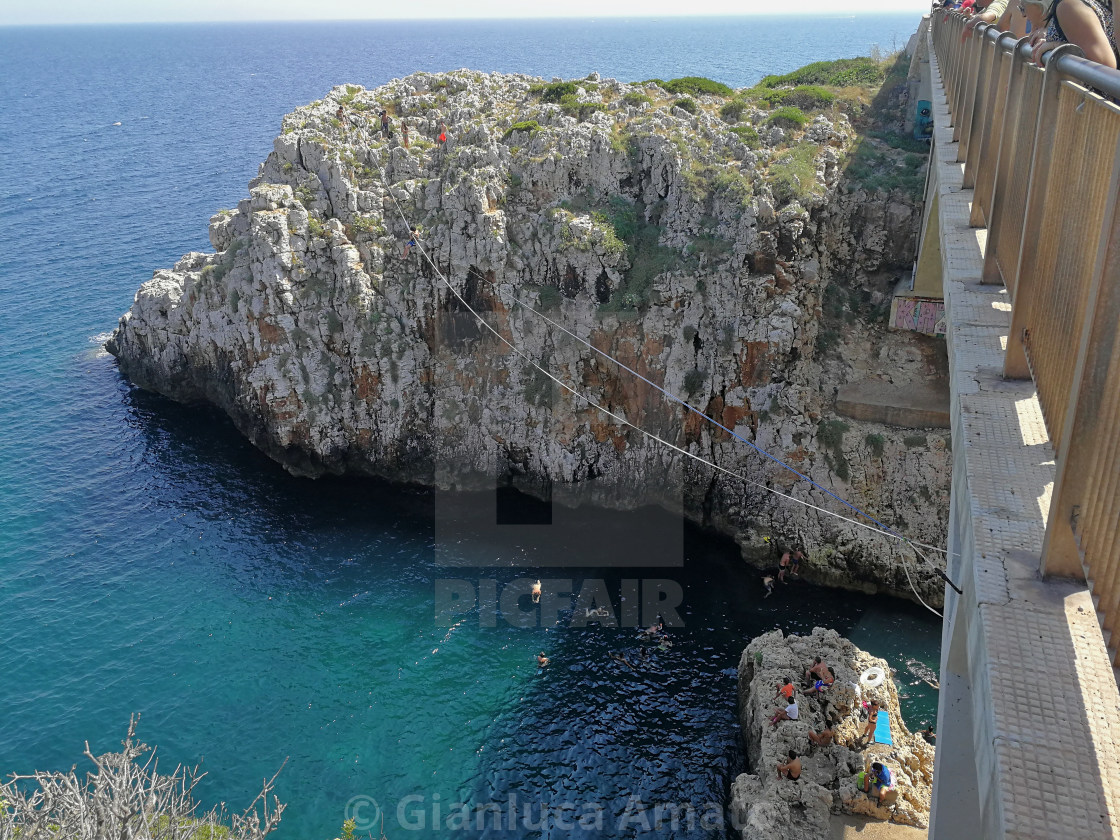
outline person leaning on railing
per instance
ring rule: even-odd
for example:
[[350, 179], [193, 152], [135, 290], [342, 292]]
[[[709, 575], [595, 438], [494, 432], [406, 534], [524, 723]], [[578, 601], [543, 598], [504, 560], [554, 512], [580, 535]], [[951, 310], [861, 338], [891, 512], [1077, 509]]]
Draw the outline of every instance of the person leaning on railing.
[[1033, 49], [1031, 59], [1040, 64], [1045, 53], [1065, 43], [1070, 43], [1080, 47], [1088, 59], [1111, 68], [1118, 68], [1118, 62], [1113, 25], [1113, 15], [1111, 6], [1101, 0], [1021, 0], [1022, 7], [1031, 24]]

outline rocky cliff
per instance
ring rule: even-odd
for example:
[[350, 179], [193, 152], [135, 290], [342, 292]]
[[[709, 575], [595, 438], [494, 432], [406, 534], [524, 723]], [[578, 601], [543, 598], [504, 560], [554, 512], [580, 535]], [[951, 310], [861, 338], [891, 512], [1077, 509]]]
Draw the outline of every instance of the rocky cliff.
[[[288, 116], [245, 201], [209, 220], [213, 254], [191, 253], [144, 284], [107, 346], [132, 382], [182, 401], [207, 401], [223, 409], [254, 444], [298, 475], [352, 473], [459, 488], [511, 485], [538, 495], [555, 486], [583, 488], [583, 502], [622, 507], [654, 502], [736, 537], [748, 558], [771, 563], [771, 544], [797, 538], [808, 547], [807, 579], [910, 596], [899, 556], [869, 532], [772, 495], [767, 486], [840, 512], [835, 501], [544, 322], [525, 307], [537, 309], [726, 426], [915, 539], [941, 544], [948, 498], [948, 438], [834, 419], [830, 408], [837, 386], [868, 372], [902, 385], [931, 375], [929, 352], [910, 337], [887, 333], [856, 312], [882, 303], [897, 266], [910, 266], [919, 208], [904, 194], [846, 187], [842, 171], [856, 136], [844, 115], [834, 110], [798, 127], [751, 103], [730, 110], [719, 96], [676, 97], [655, 83], [628, 85], [594, 76], [572, 83], [460, 71], [410, 76], [370, 91], [346, 85]], [[753, 485], [667, 450], [560, 389], [476, 322], [439, 274], [506, 340], [580, 392], [635, 424], [753, 481]], [[941, 584], [926, 567], [913, 572], [923, 597], [940, 602]], [[416, 250], [401, 259], [411, 224], [439, 273]], [[382, 136], [376, 114], [383, 107], [394, 116], [391, 137]]]
[[[812, 840], [829, 836], [830, 813], [854, 814], [924, 828], [928, 826], [935, 751], [920, 735], [909, 732], [902, 721], [897, 692], [887, 663], [864, 652], [832, 630], [815, 628], [810, 636], [784, 636], [778, 630], [753, 639], [744, 652], [738, 668], [740, 722], [751, 772], [739, 776], [732, 785], [730, 810], [743, 840]], [[827, 706], [798, 690], [799, 719], [771, 726], [769, 718], [778, 706], [773, 699], [776, 687], [787, 677], [800, 687], [805, 670], [811, 666], [816, 655], [835, 670], [837, 681], [826, 693]], [[894, 746], [858, 743], [866, 721], [860, 716], [863, 701], [877, 700], [890, 718]], [[891, 770], [895, 791], [881, 804], [858, 788], [856, 776], [871, 761], [881, 761]], [[777, 762], [786, 760], [791, 749], [802, 759], [802, 774], [796, 782], [776, 777]], [[882, 685], [872, 689], [861, 689], [859, 676], [867, 669], [878, 666], [888, 675]], [[824, 730], [826, 719], [837, 733], [835, 742], [826, 746], [812, 746], [808, 734]]]

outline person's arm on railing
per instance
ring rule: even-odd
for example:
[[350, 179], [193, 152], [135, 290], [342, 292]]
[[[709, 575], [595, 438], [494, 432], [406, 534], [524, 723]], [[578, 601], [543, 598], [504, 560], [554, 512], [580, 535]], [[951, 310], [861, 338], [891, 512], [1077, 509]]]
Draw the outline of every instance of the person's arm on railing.
[[[1087, 59], [1113, 69], [1117, 68], [1116, 54], [1095, 13], [1087, 4], [1078, 0], [1070, 0], [1070, 2], [1059, 2], [1055, 9], [1055, 15], [1058, 23], [1068, 42], [1081, 48]], [[1036, 63], [1040, 63], [1044, 54], [1061, 45], [1062, 41], [1050, 40], [1043, 40], [1034, 46], [1031, 59]]]

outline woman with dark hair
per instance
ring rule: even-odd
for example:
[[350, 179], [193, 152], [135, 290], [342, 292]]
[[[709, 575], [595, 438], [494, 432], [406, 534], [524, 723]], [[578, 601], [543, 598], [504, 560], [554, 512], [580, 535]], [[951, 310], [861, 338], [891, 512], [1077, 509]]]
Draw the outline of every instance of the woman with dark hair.
[[1114, 43], [1113, 16], [1111, 5], [1104, 0], [1021, 0], [1024, 12], [1031, 23], [1034, 41], [1032, 60], [1040, 64], [1045, 53], [1065, 43], [1071, 43], [1081, 48], [1086, 58], [1114, 69], [1118, 66], [1117, 53]]

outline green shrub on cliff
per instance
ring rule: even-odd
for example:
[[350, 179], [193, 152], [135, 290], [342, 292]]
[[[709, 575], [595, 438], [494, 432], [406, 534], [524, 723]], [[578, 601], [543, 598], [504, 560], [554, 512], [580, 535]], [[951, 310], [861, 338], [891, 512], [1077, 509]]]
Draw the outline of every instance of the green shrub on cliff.
[[760, 137], [756, 129], [751, 126], [735, 126], [729, 129], [734, 134], [750, 149], [758, 149], [760, 145]]
[[819, 150], [817, 144], [805, 142], [798, 144], [782, 154], [770, 167], [767, 180], [770, 185], [776, 200], [781, 204], [794, 200], [803, 201], [820, 192], [821, 186], [817, 179], [816, 155]]
[[826, 461], [836, 476], [845, 482], [850, 478], [849, 467], [843, 452], [843, 443], [844, 435], [849, 429], [849, 425], [839, 420], [828, 420], [819, 422], [817, 440], [825, 455]]
[[808, 123], [809, 119], [807, 115], [799, 108], [795, 106], [783, 106], [774, 111], [767, 119], [767, 123], [788, 130], [797, 130], [804, 127]]
[[525, 132], [532, 133], [541, 129], [538, 120], [526, 120], [512, 124], [502, 137], [507, 140], [514, 132]]
[[719, 113], [721, 118], [728, 123], [734, 123], [739, 121], [742, 115], [748, 106], [748, 103], [740, 99], [736, 99], [721, 106]]
[[575, 95], [578, 87], [575, 83], [569, 82], [557, 82], [543, 85], [535, 85], [530, 88], [530, 92], [539, 94], [542, 101], [548, 103], [559, 104], [564, 96]]
[[767, 89], [758, 99], [769, 107], [782, 106], [790, 106], [810, 111], [826, 109], [837, 99], [835, 94], [817, 85], [800, 85], [791, 89]]
[[727, 85], [707, 78], [688, 76], [666, 82], [659, 80], [651, 80], [670, 93], [676, 95], [710, 95], [724, 97], [733, 96], [734, 90]]
[[637, 106], [645, 104], [652, 104], [652, 99], [644, 93], [632, 91], [625, 94], [622, 98], [622, 102], [629, 106]]
[[873, 86], [883, 83], [886, 73], [886, 69], [883, 64], [869, 56], [812, 63], [789, 73], [780, 75], [768, 75], [761, 80], [756, 87], [765, 88], [805, 85], [824, 85], [836, 87]]
[[689, 98], [683, 98], [672, 102], [673, 106], [695, 115], [699, 109], [695, 102]]

